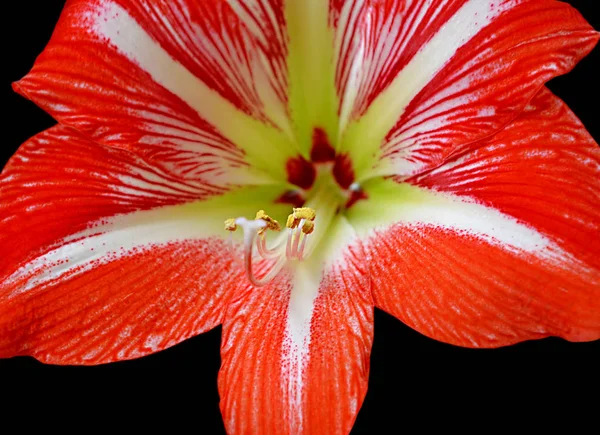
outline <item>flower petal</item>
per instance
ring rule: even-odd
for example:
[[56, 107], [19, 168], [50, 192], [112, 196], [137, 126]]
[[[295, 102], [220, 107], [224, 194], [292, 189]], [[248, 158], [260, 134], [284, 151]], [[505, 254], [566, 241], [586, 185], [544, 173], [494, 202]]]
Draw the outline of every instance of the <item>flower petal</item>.
[[[370, 200], [356, 203], [349, 220], [369, 241], [366, 248], [372, 260], [374, 297], [376, 305], [428, 336], [454, 344], [472, 347], [495, 347], [546, 336], [560, 336], [573, 341], [600, 339], [600, 270], [598, 238], [600, 231], [600, 150], [576, 118], [559, 99], [545, 89], [532, 101], [515, 122], [490, 139], [477, 144], [472, 151], [437, 169], [408, 181], [418, 186], [390, 181], [365, 187]], [[364, 223], [365, 207], [379, 209], [378, 222]]]
[[33, 100], [62, 123], [76, 128], [102, 143], [130, 149], [159, 160], [165, 160], [197, 176], [225, 176], [224, 172], [233, 172], [230, 182], [239, 182], [238, 177], [251, 177], [240, 170], [250, 165], [280, 180], [285, 179], [285, 161], [295, 154], [285, 103], [285, 48], [267, 34], [259, 38], [255, 26], [252, 32], [227, 2], [195, 2], [188, 0], [162, 2], [119, 0], [70, 0], [65, 8], [50, 43], [27, 76], [15, 85], [16, 90]]
[[417, 226], [403, 226], [399, 225], [379, 234], [372, 244], [370, 254], [379, 260], [374, 262], [372, 272], [376, 306], [391, 314], [423, 334], [441, 341], [467, 347], [499, 347], [527, 340], [558, 336], [573, 341], [588, 341], [600, 338], [600, 313], [598, 271], [565, 261], [553, 261], [536, 253], [518, 251], [452, 230], [427, 225]]
[[582, 261], [600, 269], [600, 243], [593, 243], [600, 233], [600, 149], [581, 123], [563, 102], [544, 87], [530, 102], [521, 115], [504, 129], [489, 139], [473, 145], [469, 151], [456, 156], [452, 161], [430, 172], [413, 178], [410, 182], [424, 187], [458, 195], [466, 195], [480, 203], [490, 206], [536, 228], [564, 250], [573, 254]]
[[299, 264], [294, 274], [281, 275], [277, 280], [262, 288], [253, 288], [244, 283], [231, 300], [223, 325], [222, 364], [219, 376], [220, 405], [227, 431], [231, 433], [348, 433], [366, 393], [373, 331], [373, 312], [369, 278], [366, 272], [359, 247], [355, 246], [336, 252], [339, 260], [330, 260], [325, 267], [311, 255], [307, 262]]
[[508, 0], [458, 0], [445, 2], [382, 2], [368, 11], [361, 22], [370, 24], [364, 32], [362, 72], [353, 85], [359, 87], [353, 106], [353, 121], [345, 133], [343, 145], [351, 154], [357, 177], [397, 174], [407, 176], [441, 164], [447, 157], [462, 150], [466, 145], [493, 134], [516, 116], [547, 80], [570, 70], [598, 42], [598, 36], [577, 11], [567, 4], [551, 0], [534, 1]]
[[0, 357], [27, 354], [46, 362], [69, 364], [91, 364], [138, 357], [162, 349], [220, 324], [229, 289], [235, 288], [237, 267], [229, 245], [216, 236], [223, 233], [222, 221], [227, 217], [255, 213], [257, 208], [276, 200], [278, 192], [272, 188], [250, 188], [214, 196], [214, 189], [200, 182], [192, 183], [151, 164], [141, 157], [127, 151], [94, 144], [70, 128], [58, 126], [36, 136], [22, 146], [3, 171], [0, 182]]

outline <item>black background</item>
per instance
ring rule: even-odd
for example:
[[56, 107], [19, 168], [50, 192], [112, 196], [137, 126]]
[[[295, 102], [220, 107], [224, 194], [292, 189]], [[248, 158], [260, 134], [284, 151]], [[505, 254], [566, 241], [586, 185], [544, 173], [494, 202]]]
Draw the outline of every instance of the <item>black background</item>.
[[[553, 338], [524, 343], [495, 350], [471, 350], [451, 346], [426, 338], [385, 313], [377, 311], [375, 317], [375, 339], [372, 352], [369, 391], [352, 433], [372, 433], [374, 428], [389, 428], [385, 432], [414, 432], [415, 425], [423, 430], [439, 424], [447, 428], [489, 427], [490, 422], [496, 426], [508, 423], [516, 416], [527, 417], [534, 425], [570, 415], [565, 409], [573, 411], [571, 426], [587, 415], [589, 405], [598, 404], [598, 377], [600, 342], [572, 343]], [[67, 432], [102, 427], [139, 431], [167, 424], [170, 432], [223, 433], [216, 386], [221, 329], [217, 328], [164, 351], [141, 359], [91, 367], [65, 367], [44, 365], [31, 358], [23, 357], [0, 361], [0, 393], [11, 407], [1, 406], [0, 413], [4, 422], [12, 418], [25, 429], [42, 422], [44, 429], [59, 428]], [[4, 77], [1, 84], [4, 137], [1, 146], [0, 164], [4, 164], [23, 141], [54, 124], [53, 119], [32, 103], [12, 92], [10, 83], [25, 75], [47, 42], [64, 4], [63, 0], [3, 2], [4, 32], [2, 52]], [[600, 141], [600, 92], [597, 83], [600, 77], [600, 45], [569, 74], [553, 80], [548, 86], [570, 106], [596, 140]], [[600, 29], [600, 14], [596, 0], [570, 1], [596, 29]], [[582, 394], [591, 394], [591, 400], [582, 400]]]

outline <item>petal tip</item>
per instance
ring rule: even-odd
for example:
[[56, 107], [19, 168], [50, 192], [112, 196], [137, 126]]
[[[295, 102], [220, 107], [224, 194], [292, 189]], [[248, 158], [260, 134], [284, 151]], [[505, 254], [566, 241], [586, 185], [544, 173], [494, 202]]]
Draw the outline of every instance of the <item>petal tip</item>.
[[33, 101], [32, 99], [26, 90], [26, 84], [27, 76], [25, 76], [19, 80], [11, 83], [11, 88], [12, 86], [13, 91], [25, 98]]

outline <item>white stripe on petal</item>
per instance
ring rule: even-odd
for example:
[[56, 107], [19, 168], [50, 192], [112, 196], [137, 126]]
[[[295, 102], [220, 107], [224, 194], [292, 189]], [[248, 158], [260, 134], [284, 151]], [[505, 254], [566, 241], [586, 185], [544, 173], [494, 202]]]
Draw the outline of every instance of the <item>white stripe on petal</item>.
[[[121, 53], [149, 74], [156, 82], [181, 99], [196, 111], [201, 117], [212, 125], [229, 140], [244, 151], [257, 162], [257, 166], [272, 166], [264, 156], [266, 146], [271, 154], [270, 158], [277, 157], [285, 161], [290, 147], [289, 141], [283, 133], [259, 120], [253, 118], [243, 112], [217, 92], [210, 88], [176, 60], [155, 41], [127, 11], [117, 4], [107, 1], [90, 17], [95, 21], [92, 30], [98, 37], [105, 39]], [[176, 35], [176, 31], [172, 29], [171, 34]], [[272, 96], [268, 96], [272, 104]], [[268, 146], [274, 143], [278, 146]]]
[[62, 241], [62, 245], [50, 251], [17, 270], [7, 281], [9, 283], [29, 277], [27, 283], [14, 292], [11, 297], [54, 280], [78, 275], [96, 267], [144, 250], [150, 250], [156, 246], [178, 241], [202, 239], [218, 233], [214, 221], [198, 217], [198, 204], [186, 204], [184, 205], [163, 207], [155, 210], [141, 211], [106, 219], [94, 226], [66, 238]]
[[[177, 205], [167, 206], [108, 217], [95, 222], [86, 229], [71, 235], [59, 241], [46, 252], [15, 271], [8, 279], [7, 283], [26, 280], [13, 295], [23, 292], [52, 281], [81, 274], [101, 264], [106, 264], [135, 253], [175, 242], [190, 241], [215, 237], [223, 238], [227, 235], [223, 228], [223, 220], [230, 216], [253, 216], [257, 209], [271, 203], [271, 209], [275, 216], [283, 215], [289, 209], [286, 204], [272, 204], [279, 194], [278, 188], [259, 187], [241, 189], [204, 200]], [[131, 195], [139, 195], [154, 188], [152, 184], [146, 180], [130, 178]], [[236, 234], [236, 240], [243, 235]]]
[[411, 101], [433, 78], [456, 53], [459, 48], [469, 41], [507, 8], [507, 6], [500, 6], [498, 0], [470, 0], [462, 6], [450, 20], [444, 24], [429, 42], [425, 44], [388, 87], [372, 104], [368, 111], [378, 115], [369, 120], [375, 122], [377, 131], [383, 130], [386, 132], [390, 130]]
[[[422, 228], [425, 232], [429, 229], [445, 229], [457, 232], [467, 237], [473, 237], [512, 252], [526, 252], [535, 254], [540, 258], [557, 263], [576, 261], [560, 248], [550, 239], [533, 228], [493, 208], [478, 203], [467, 197], [437, 192], [407, 184], [400, 184], [389, 180], [372, 189], [366, 188], [369, 200], [355, 205], [349, 212], [349, 221], [362, 238], [375, 234], [381, 229], [394, 225], [401, 225]], [[374, 214], [371, 210], [378, 210]]]
[[287, 323], [285, 333], [286, 338], [284, 350], [282, 354], [282, 379], [288, 380], [288, 393], [295, 411], [292, 415], [295, 421], [290, 426], [300, 433], [303, 419], [302, 410], [303, 400], [302, 393], [305, 389], [304, 382], [307, 367], [310, 356], [311, 330], [316, 300], [319, 294], [324, 273], [331, 273], [334, 269], [341, 273], [349, 267], [344, 256], [349, 245], [356, 242], [355, 233], [343, 217], [338, 217], [329, 226], [328, 232], [318, 249], [306, 261], [296, 264], [287, 315]]
[[322, 272], [321, 268], [311, 268], [300, 264], [295, 273], [290, 298], [286, 331], [286, 350], [282, 355], [282, 379], [288, 380], [288, 392], [291, 402], [291, 406], [297, 411], [292, 415], [296, 422], [291, 426], [300, 431], [303, 418], [302, 413], [302, 394], [304, 390], [304, 375], [309, 356], [309, 349], [311, 338], [310, 329], [314, 308], [314, 303], [318, 294]]
[[[352, 150], [356, 160], [360, 160], [358, 155], [355, 151], [366, 153], [372, 152], [373, 146], [380, 146], [385, 136], [392, 128], [404, 112], [410, 103], [431, 81], [435, 76], [454, 56], [459, 49], [502, 13], [513, 6], [515, 2], [502, 2], [498, 0], [469, 0], [445, 23], [441, 26], [438, 32], [425, 44], [421, 48], [384, 91], [375, 98], [364, 115], [350, 128], [346, 137], [347, 144], [344, 146]], [[394, 29], [393, 22], [389, 28]]]

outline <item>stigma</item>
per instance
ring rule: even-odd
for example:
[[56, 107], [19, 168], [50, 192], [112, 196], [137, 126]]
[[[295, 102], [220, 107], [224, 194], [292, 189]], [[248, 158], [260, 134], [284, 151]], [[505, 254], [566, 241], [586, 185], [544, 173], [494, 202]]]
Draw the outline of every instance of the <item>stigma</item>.
[[[272, 246], [267, 246], [266, 235], [268, 231], [280, 233], [282, 229], [278, 221], [272, 218], [262, 209], [257, 212], [255, 218], [250, 220], [243, 217], [226, 219], [224, 223], [226, 231], [235, 232], [239, 226], [243, 231], [243, 241], [244, 265], [247, 277], [254, 286], [263, 286], [275, 278], [285, 265], [291, 261], [304, 261], [308, 237], [313, 233], [315, 226], [316, 211], [309, 207], [294, 208], [292, 213], [288, 217], [286, 223], [286, 235], [280, 235]], [[266, 260], [269, 267], [262, 277], [258, 277], [253, 269], [253, 265], [255, 254], [255, 249], [259, 259]], [[230, 240], [233, 246], [233, 239]]]

